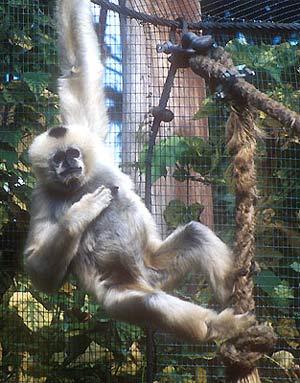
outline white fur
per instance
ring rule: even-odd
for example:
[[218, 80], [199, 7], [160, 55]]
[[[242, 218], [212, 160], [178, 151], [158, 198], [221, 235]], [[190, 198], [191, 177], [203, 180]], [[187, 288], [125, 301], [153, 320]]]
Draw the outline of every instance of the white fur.
[[92, 16], [89, 0], [59, 0], [57, 13], [62, 76], [59, 79], [59, 93], [63, 123], [66, 125], [75, 125], [80, 129], [86, 132], [86, 128], [95, 133], [103, 140], [107, 133], [107, 125], [108, 121], [106, 112], [105, 101], [102, 82], [104, 69], [100, 57], [98, 46], [98, 41], [92, 21]]

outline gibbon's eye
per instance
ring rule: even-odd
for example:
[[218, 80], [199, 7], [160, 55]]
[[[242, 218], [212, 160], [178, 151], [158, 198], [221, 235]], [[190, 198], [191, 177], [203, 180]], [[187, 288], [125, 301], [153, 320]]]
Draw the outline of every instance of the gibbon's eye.
[[63, 162], [63, 161], [65, 158], [65, 152], [63, 151], [59, 151], [57, 152], [56, 152], [52, 159], [54, 163], [58, 164], [62, 162]]
[[69, 148], [68, 150], [67, 148], [66, 155], [67, 157], [78, 158], [80, 157], [80, 151], [78, 149], [74, 148]]

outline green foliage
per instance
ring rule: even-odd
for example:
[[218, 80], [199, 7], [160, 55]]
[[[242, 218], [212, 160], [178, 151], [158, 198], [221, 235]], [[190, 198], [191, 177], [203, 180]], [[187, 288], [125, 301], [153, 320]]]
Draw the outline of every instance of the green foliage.
[[[181, 157], [186, 150], [187, 146], [185, 140], [181, 137], [172, 137], [160, 140], [158, 144], [154, 146], [154, 148], [151, 166], [151, 179], [152, 183], [153, 183], [162, 176], [167, 176], [168, 172], [167, 168], [175, 165], [179, 157]], [[147, 156], [148, 146], [145, 146], [143, 151], [140, 154], [139, 167], [141, 172], [145, 172], [146, 168], [146, 160]]]
[[[209, 176], [213, 177], [215, 169], [218, 167], [221, 155], [219, 147], [213, 142], [205, 140], [200, 137], [185, 137], [173, 136], [168, 138], [160, 140], [155, 146], [154, 149], [151, 169], [152, 183], [156, 181], [161, 177], [166, 177], [167, 175], [171, 175], [178, 181], [182, 182], [196, 178], [192, 176], [192, 172], [196, 172], [203, 177]], [[145, 163], [146, 161], [148, 147], [146, 145], [140, 155], [139, 166], [142, 173], [144, 173], [146, 169]]]
[[[17, 224], [24, 226], [24, 222], [19, 222], [21, 216], [23, 220], [28, 218], [27, 212], [29, 197], [33, 180], [29, 170], [26, 149], [33, 133], [42, 131], [47, 126], [55, 122], [57, 98], [53, 90], [53, 82], [52, 77], [49, 73], [57, 72], [55, 55], [53, 23], [48, 9], [41, 8], [38, 1], [30, 2], [10, 0], [0, 7], [0, 44], [2, 61], [0, 89], [1, 127], [0, 151], [2, 160], [0, 166], [0, 188], [2, 196], [2, 210], [3, 216], [14, 216]], [[30, 5], [32, 12], [25, 11]]]
[[[0, 232], [2, 247], [0, 258], [0, 380], [8, 383], [23, 382], [43, 383], [47, 381], [65, 383], [107, 381], [112, 379], [116, 382], [145, 382], [145, 338], [142, 329], [120, 323], [116, 323], [106, 316], [102, 309], [72, 283], [66, 283], [58, 293], [51, 296], [36, 292], [20, 271], [20, 236], [25, 234], [28, 221], [29, 197], [34, 180], [30, 172], [26, 151], [28, 144], [34, 135], [57, 123], [57, 96], [55, 90], [55, 79], [57, 75], [55, 37], [53, 15], [55, 2], [47, 2], [47, 7], [41, 0], [9, 0], [0, 7], [0, 24], [1, 70], [0, 93], [1, 123], [0, 148], [2, 160], [0, 166]], [[266, 319], [271, 318], [283, 344], [295, 350], [299, 347], [299, 321], [297, 284], [299, 280], [300, 267], [299, 256], [300, 252], [299, 231], [300, 153], [299, 142], [273, 120], [261, 113], [258, 122], [267, 133], [267, 139], [261, 142], [257, 156], [260, 198], [257, 214], [257, 258], [263, 271], [255, 279], [261, 309]], [[194, 119], [208, 118], [211, 128], [209, 139], [176, 136], [158, 140], [154, 148], [151, 172], [153, 184], [161, 177], [171, 177], [179, 183], [207, 185], [211, 187], [214, 201], [214, 221], [217, 228], [225, 228], [221, 237], [232, 240], [234, 236], [233, 223], [235, 201], [227, 181], [226, 170], [228, 166], [223, 128], [216, 125], [211, 117], [222, 112], [212, 97], [207, 97]], [[231, 41], [226, 48], [232, 55], [236, 64], [245, 64], [256, 71], [263, 91], [295, 110], [299, 109], [300, 93], [295, 84], [300, 81], [299, 74], [295, 69], [299, 67], [299, 48], [286, 43], [277, 46], [241, 44], [237, 41]], [[219, 376], [215, 350], [205, 353], [196, 352], [194, 347], [180, 343], [177, 357], [171, 347], [165, 346], [160, 361], [159, 382], [207, 382], [206, 370], [192, 365], [212, 361], [213, 376]], [[186, 204], [177, 199], [170, 201], [163, 214], [169, 229], [197, 218], [203, 209], [201, 203]], [[210, 299], [210, 294], [198, 294], [199, 281], [192, 280], [184, 292], [205, 305]], [[144, 174], [147, 151], [146, 145], [139, 158], [139, 169]], [[282, 361], [274, 356], [274, 360], [281, 365]]]
[[203, 206], [199, 203], [195, 203], [188, 206], [185, 205], [182, 201], [178, 200], [171, 200], [168, 205], [164, 211], [164, 217], [165, 221], [170, 229], [174, 229], [180, 225], [187, 223], [193, 220], [197, 221], [200, 215], [203, 210]]
[[272, 80], [280, 84], [284, 78], [285, 74], [288, 70], [288, 68], [295, 68], [299, 62], [299, 57], [298, 48], [287, 43], [285, 43], [278, 45], [269, 45], [265, 44], [255, 45], [246, 44], [242, 43], [237, 40], [232, 40], [226, 45], [226, 49], [231, 55], [235, 64], [236, 65], [243, 64], [259, 73], [263, 73], [266, 79]]

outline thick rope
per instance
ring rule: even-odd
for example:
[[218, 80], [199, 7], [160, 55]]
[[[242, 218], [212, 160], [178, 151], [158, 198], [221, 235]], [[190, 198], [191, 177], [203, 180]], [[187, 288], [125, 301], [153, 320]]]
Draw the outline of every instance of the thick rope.
[[219, 57], [217, 59], [199, 54], [193, 57], [189, 60], [191, 68], [194, 72], [204, 78], [208, 83], [215, 82], [222, 84], [227, 93], [235, 100], [240, 100], [240, 101], [264, 112], [279, 121], [284, 126], [291, 129], [289, 130], [300, 136], [300, 115], [286, 107], [282, 104], [272, 99], [262, 92], [255, 88], [255, 86], [249, 83], [242, 78], [233, 78], [226, 75], [230, 69], [235, 70], [232, 61], [227, 52], [225, 52], [223, 48], [219, 47], [218, 52]]
[[[232, 303], [237, 314], [254, 311], [255, 303], [253, 296], [253, 282], [252, 277], [255, 249], [255, 208], [257, 197], [257, 184], [255, 162], [257, 139], [260, 133], [255, 123], [255, 112], [254, 107], [264, 111], [286, 125], [292, 127], [295, 131], [300, 132], [300, 116], [269, 98], [243, 79], [236, 77], [227, 76], [228, 72], [234, 74], [235, 68], [230, 57], [221, 47], [220, 48], [212, 52], [212, 57], [197, 55], [189, 60], [193, 71], [206, 79], [209, 83], [216, 81], [222, 84], [227, 96], [231, 103], [231, 113], [227, 125], [227, 149], [232, 158], [232, 179], [234, 184], [236, 197], [236, 237], [234, 249], [236, 264], [236, 273], [235, 289]], [[232, 339], [224, 343], [220, 349], [227, 371], [227, 382], [238, 383], [259, 383], [260, 379], [255, 364], [261, 358], [263, 353], [272, 349], [276, 342], [276, 337], [271, 327], [263, 324], [251, 327], [237, 339]]]
[[[197, 22], [188, 22], [187, 25], [188, 29], [194, 30], [225, 31], [266, 31], [275, 32], [284, 31], [282, 32], [300, 31], [300, 23], [286, 23], [264, 22], [256, 21], [258, 22], [244, 21], [199, 21]], [[128, 17], [158, 26], [172, 27], [178, 29], [182, 29], [182, 23], [179, 21], [171, 20], [153, 15], [143, 13], [127, 7], [117, 5], [107, 0], [90, 0], [94, 3], [108, 9]]]
[[238, 109], [233, 105], [227, 125], [227, 148], [229, 153], [232, 157], [232, 179], [235, 187], [236, 201], [236, 237], [234, 251], [237, 271], [243, 275], [238, 276], [235, 286], [234, 299], [233, 303], [237, 314], [253, 311], [255, 306], [254, 300], [252, 295], [253, 283], [251, 275], [252, 263], [254, 258], [255, 246], [254, 229], [255, 231], [255, 208], [257, 196], [256, 189], [256, 171], [254, 161], [256, 146], [256, 129], [253, 111], [248, 107], [243, 106]]
[[[231, 110], [230, 116], [227, 125], [227, 149], [232, 158], [232, 179], [234, 184], [236, 197], [236, 237], [234, 250], [236, 265], [236, 274], [235, 289], [232, 303], [236, 314], [240, 314], [254, 311], [255, 303], [253, 296], [253, 282], [252, 277], [255, 249], [255, 207], [257, 199], [257, 193], [256, 186], [257, 182], [255, 160], [257, 137], [259, 133], [255, 123], [255, 114], [253, 109], [247, 104], [242, 103], [238, 106], [236, 101]], [[255, 367], [256, 362], [261, 358], [263, 352], [266, 352], [273, 348], [276, 338], [271, 327], [261, 324], [252, 327], [237, 339], [230, 340], [223, 345], [220, 350], [227, 368], [227, 382], [260, 383], [259, 373]]]

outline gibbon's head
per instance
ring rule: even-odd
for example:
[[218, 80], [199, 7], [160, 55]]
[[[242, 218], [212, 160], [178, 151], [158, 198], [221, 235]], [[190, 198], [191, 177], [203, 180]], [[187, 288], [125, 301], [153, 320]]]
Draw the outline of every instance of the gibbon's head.
[[91, 178], [93, 165], [96, 160], [96, 154], [99, 149], [101, 142], [99, 138], [79, 127], [71, 127], [55, 127], [40, 135], [35, 138], [29, 149], [29, 157], [32, 164], [33, 170], [40, 184], [49, 189], [61, 192], [66, 192], [71, 193], [77, 190]]

